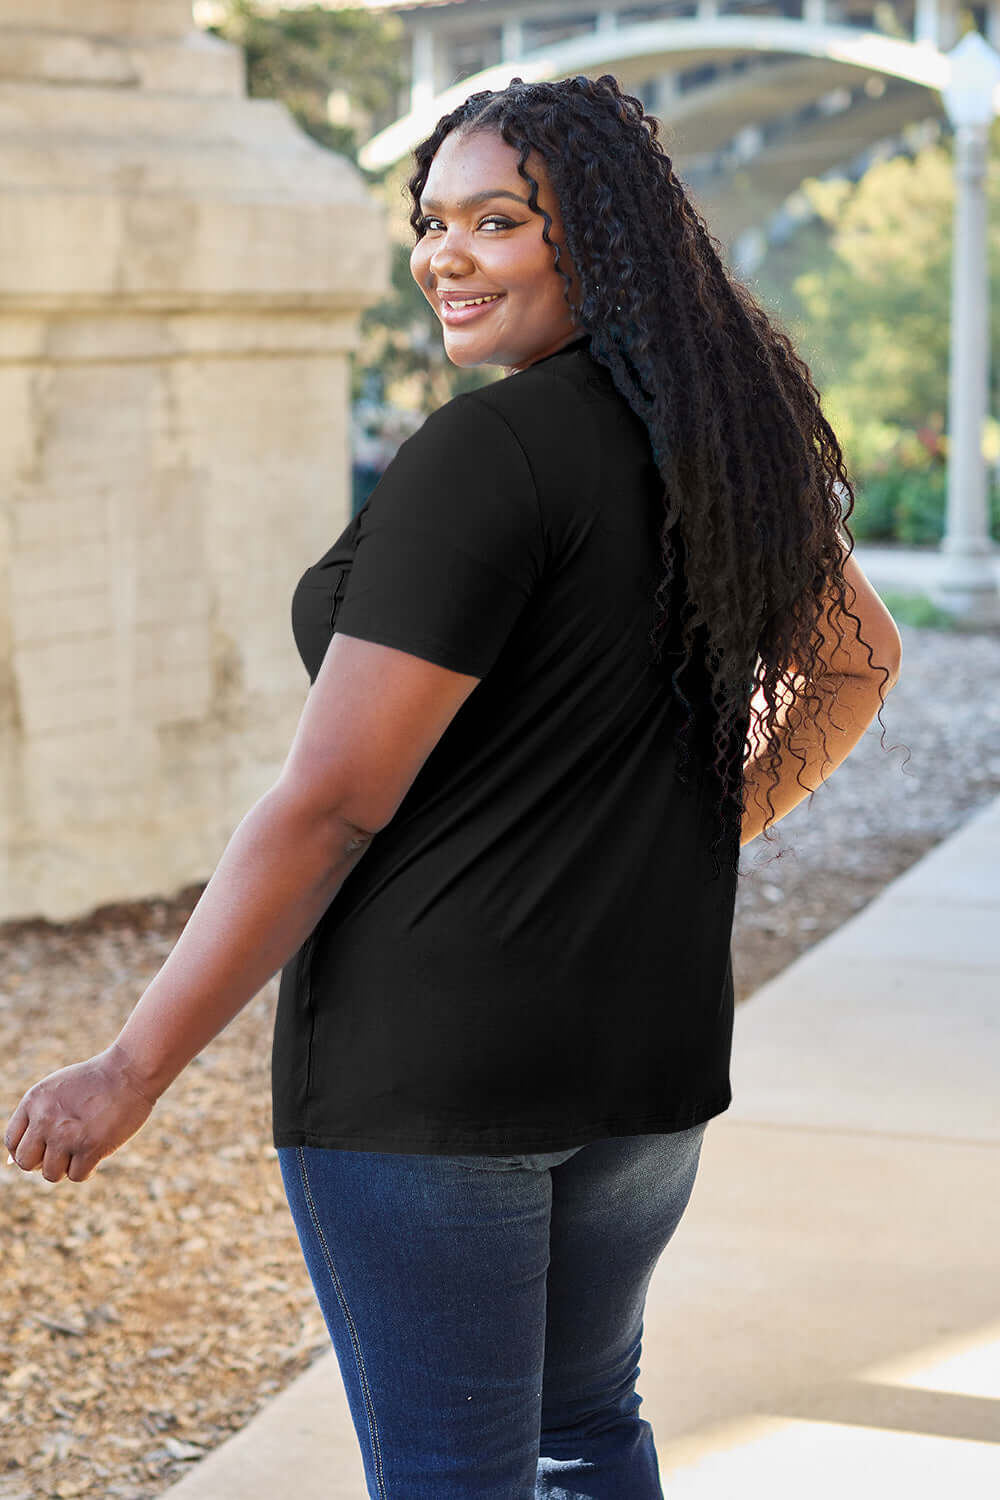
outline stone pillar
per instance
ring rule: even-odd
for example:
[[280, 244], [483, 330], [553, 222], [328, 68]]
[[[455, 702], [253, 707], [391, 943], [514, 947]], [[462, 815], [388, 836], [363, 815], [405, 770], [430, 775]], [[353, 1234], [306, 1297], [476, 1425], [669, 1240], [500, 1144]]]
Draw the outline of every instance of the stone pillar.
[[958, 38], [959, 10], [957, 0], [915, 0], [913, 41], [945, 51], [954, 46]]
[[179, 0], [0, 0], [0, 528], [0, 918], [38, 914], [61, 919], [110, 901], [166, 892], [209, 876], [233, 827], [281, 769], [308, 686], [290, 634], [289, 601], [297, 577], [342, 531], [350, 515], [349, 356], [358, 343], [358, 311], [386, 294], [390, 236], [358, 170], [301, 133], [282, 104], [246, 98], [242, 53], [192, 26], [190, 5]]
[[501, 22], [501, 61], [510, 62], [519, 60], [525, 49], [524, 45], [523, 24], [521, 17], [517, 15], [505, 15]]
[[949, 370], [949, 400], [946, 529], [941, 543], [942, 563], [932, 595], [933, 600], [972, 628], [1000, 626], [1000, 600], [993, 563], [995, 548], [989, 533], [986, 466], [982, 446], [984, 421], [988, 410], [990, 312], [986, 186], [990, 123], [955, 123], [954, 143], [955, 198], [951, 282], [952, 313]]
[[419, 24], [414, 28], [411, 44], [411, 86], [410, 109], [414, 111], [429, 107], [436, 94], [435, 38], [432, 29], [425, 24]]
[[915, 0], [913, 28], [913, 39], [915, 43], [937, 48], [941, 45], [940, 37], [939, 10], [938, 0]]
[[676, 107], [681, 95], [677, 70], [659, 72], [656, 76], [656, 113], [668, 119]]

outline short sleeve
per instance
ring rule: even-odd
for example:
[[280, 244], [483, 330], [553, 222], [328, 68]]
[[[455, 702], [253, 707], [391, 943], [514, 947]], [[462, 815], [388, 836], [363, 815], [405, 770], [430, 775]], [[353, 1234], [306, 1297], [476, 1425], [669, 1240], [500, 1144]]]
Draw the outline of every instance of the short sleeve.
[[409, 652], [457, 672], [483, 677], [493, 666], [540, 577], [544, 562], [544, 542], [533, 476], [520, 444], [504, 417], [473, 391], [458, 395], [427, 417], [421, 428], [402, 444], [360, 512], [350, 575], [336, 619], [336, 631]]

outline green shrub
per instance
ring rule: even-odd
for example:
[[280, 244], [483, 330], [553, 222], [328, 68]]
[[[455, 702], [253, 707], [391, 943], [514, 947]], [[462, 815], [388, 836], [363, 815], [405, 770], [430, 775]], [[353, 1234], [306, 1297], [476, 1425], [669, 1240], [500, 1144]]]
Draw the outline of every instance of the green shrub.
[[923, 628], [927, 627], [948, 630], [956, 629], [955, 617], [923, 595], [913, 595], [898, 593], [894, 591], [883, 590], [879, 592], [881, 599], [897, 624]]
[[[892, 541], [907, 545], [931, 545], [941, 542], [945, 529], [947, 471], [943, 464], [935, 464], [917, 469], [895, 465], [859, 478], [855, 484], [856, 504], [848, 524], [858, 541]], [[1000, 485], [994, 480], [990, 469], [988, 476], [989, 531], [992, 539], [1000, 541]]]
[[895, 539], [895, 512], [898, 496], [899, 474], [879, 473], [855, 484], [856, 502], [848, 523], [854, 536], [859, 541], [886, 541]]

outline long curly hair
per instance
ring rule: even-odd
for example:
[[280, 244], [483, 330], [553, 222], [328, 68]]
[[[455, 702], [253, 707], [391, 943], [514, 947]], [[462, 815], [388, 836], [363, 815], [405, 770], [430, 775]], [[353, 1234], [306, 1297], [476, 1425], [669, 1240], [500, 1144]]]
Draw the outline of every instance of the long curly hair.
[[[811, 721], [827, 700], [817, 621], [827, 604], [842, 643], [841, 617], [851, 618], [862, 646], [860, 618], [847, 610], [843, 564], [855, 544], [846, 523], [856, 501], [837, 439], [821, 410], [819, 393], [789, 337], [723, 266], [721, 246], [689, 201], [658, 136], [659, 122], [609, 74], [528, 84], [515, 77], [505, 90], [474, 93], [439, 121], [431, 134], [415, 148], [416, 168], [407, 184], [414, 205], [409, 219], [418, 243], [425, 230], [419, 202], [433, 158], [449, 132], [494, 131], [519, 152], [518, 169], [530, 187], [529, 205], [545, 220], [543, 232], [577, 325], [590, 335], [590, 351], [646, 426], [665, 490], [660, 542], [663, 576], [653, 600], [658, 613], [649, 637], [652, 659], [668, 673], [685, 715], [678, 736], [678, 774], [684, 779], [696, 733], [715, 778], [716, 849], [725, 839], [738, 872], [752, 696], [757, 704], [754, 759], [770, 777], [764, 835], [774, 822], [773, 791], [779, 781], [779, 724]], [[559, 244], [548, 237], [553, 218], [537, 205], [538, 183], [524, 165], [533, 150], [544, 162], [565, 228], [566, 248], [579, 277], [580, 301], [574, 306]]]

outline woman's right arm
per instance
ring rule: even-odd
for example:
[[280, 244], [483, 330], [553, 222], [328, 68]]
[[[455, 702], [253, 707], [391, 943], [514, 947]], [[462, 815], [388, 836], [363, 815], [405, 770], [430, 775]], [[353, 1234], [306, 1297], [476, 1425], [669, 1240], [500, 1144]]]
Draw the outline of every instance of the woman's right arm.
[[9, 1119], [4, 1138], [16, 1166], [27, 1172], [40, 1168], [47, 1181], [84, 1181], [102, 1160], [139, 1130], [164, 1090], [303, 944], [376, 834], [391, 820], [433, 749], [479, 678], [441, 667], [412, 653], [352, 636], [336, 630], [308, 697], [289, 754], [279, 778], [240, 822], [178, 940], [113, 1041], [100, 1054], [47, 1075], [26, 1092]]
[[[824, 696], [822, 709], [807, 714], [793, 696], [805, 686], [805, 678], [798, 673], [784, 679], [785, 690], [780, 690], [775, 720], [779, 740], [778, 783], [772, 786], [773, 772], [764, 765], [764, 742], [759, 720], [767, 705], [760, 690], [753, 696], [744, 775], [746, 807], [742, 822], [741, 846], [760, 835], [769, 815], [768, 796], [774, 808], [773, 821], [778, 821], [830, 776], [857, 745], [881, 705], [880, 684], [887, 694], [899, 677], [902, 643], [893, 618], [852, 555], [844, 561], [847, 606], [860, 620], [860, 640], [853, 638], [854, 622], [842, 618], [843, 644], [823, 611], [817, 625], [824, 638], [818, 657], [823, 674], [813, 689]], [[869, 665], [867, 647], [871, 648], [872, 661]]]

